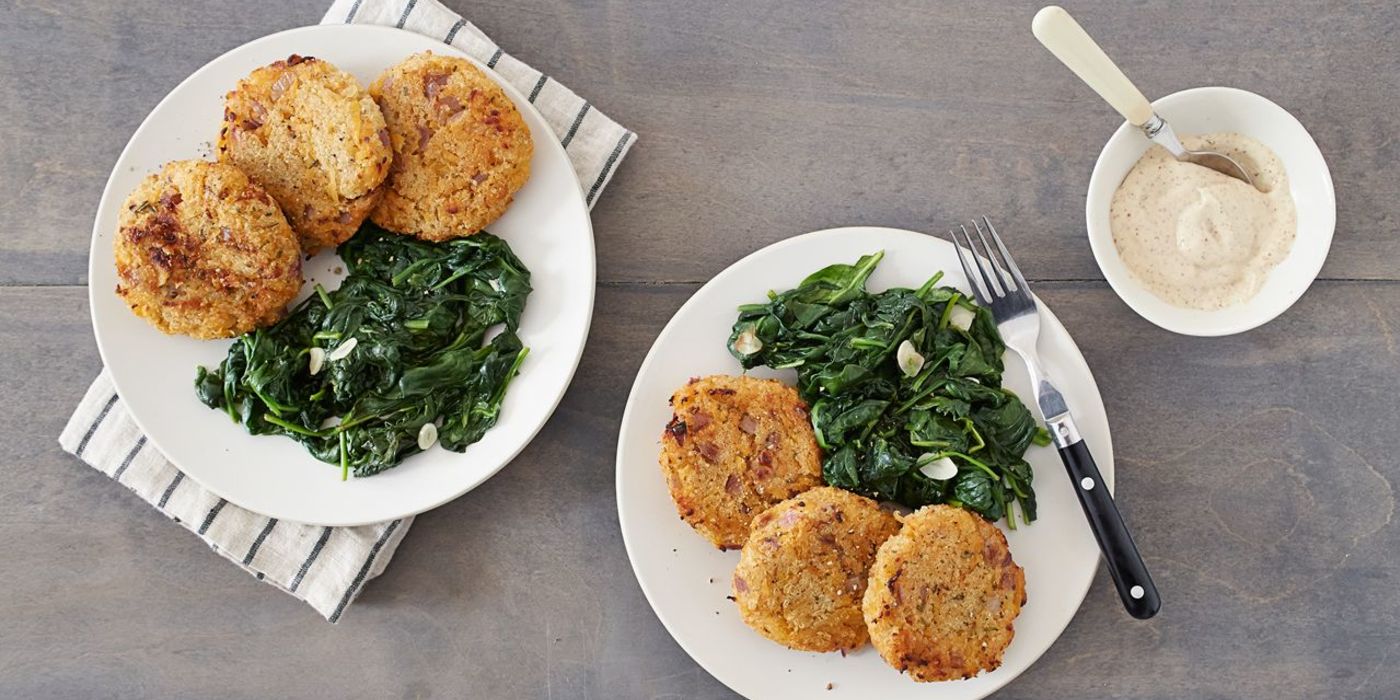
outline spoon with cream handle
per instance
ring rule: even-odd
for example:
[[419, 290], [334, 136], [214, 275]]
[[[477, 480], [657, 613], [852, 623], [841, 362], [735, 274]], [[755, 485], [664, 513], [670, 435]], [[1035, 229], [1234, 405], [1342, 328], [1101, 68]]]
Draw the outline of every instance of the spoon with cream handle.
[[1207, 167], [1250, 184], [1254, 184], [1248, 172], [1235, 160], [1221, 153], [1186, 149], [1168, 123], [1154, 112], [1151, 105], [1140, 90], [1132, 83], [1065, 9], [1057, 6], [1047, 6], [1040, 10], [1033, 19], [1032, 30], [1036, 38], [1055, 56], [1126, 119], [1130, 123], [1140, 128], [1149, 139], [1169, 151], [1176, 159]]

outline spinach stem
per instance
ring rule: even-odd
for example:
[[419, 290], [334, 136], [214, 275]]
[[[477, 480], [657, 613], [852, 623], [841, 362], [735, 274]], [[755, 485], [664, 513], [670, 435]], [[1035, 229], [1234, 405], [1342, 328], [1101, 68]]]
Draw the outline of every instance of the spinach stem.
[[429, 288], [433, 291], [436, 291], [444, 287], [471, 272], [469, 269], [464, 268], [458, 270], [440, 282]]
[[313, 437], [324, 437], [327, 435], [320, 431], [312, 431], [283, 419], [273, 414], [264, 414], [263, 419], [268, 422], [298, 434]]
[[433, 260], [429, 258], [422, 258], [408, 265], [391, 277], [390, 282], [393, 286], [397, 287], [414, 272], [423, 267], [432, 264]]
[[986, 464], [963, 453], [954, 451], [946, 451], [938, 453], [934, 460], [944, 457], [957, 457], [986, 473], [996, 483], [1000, 483], [1000, 475], [994, 470]]
[[916, 295], [921, 299], [931, 290], [944, 275], [944, 272], [940, 270], [933, 275], [916, 291]]
[[956, 291], [946, 304], [937, 327], [938, 331], [946, 328], [950, 320], [952, 309], [956, 306], [961, 294]]
[[964, 418], [963, 423], [964, 427], [972, 434], [976, 441], [976, 445], [969, 448], [968, 453], [975, 453], [985, 447], [985, 442], [971, 418]]
[[320, 283], [316, 283], [314, 288], [317, 295], [325, 307], [329, 312], [333, 307], [333, 303], [328, 293]]
[[899, 415], [907, 411], [913, 406], [924, 398], [933, 393], [943, 385], [940, 383], [934, 383], [928, 387], [919, 391], [912, 397], [898, 406], [894, 412], [894, 415]]

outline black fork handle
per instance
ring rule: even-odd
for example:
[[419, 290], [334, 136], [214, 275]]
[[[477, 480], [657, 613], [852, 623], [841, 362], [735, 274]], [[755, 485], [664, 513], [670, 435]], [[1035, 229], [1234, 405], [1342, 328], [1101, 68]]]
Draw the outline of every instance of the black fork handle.
[[1051, 427], [1059, 452], [1071, 478], [1074, 488], [1094, 535], [1105, 558], [1109, 572], [1125, 608], [1134, 618], [1147, 619], [1156, 615], [1160, 608], [1159, 594], [1128, 530], [1086, 444], [1067, 419]]

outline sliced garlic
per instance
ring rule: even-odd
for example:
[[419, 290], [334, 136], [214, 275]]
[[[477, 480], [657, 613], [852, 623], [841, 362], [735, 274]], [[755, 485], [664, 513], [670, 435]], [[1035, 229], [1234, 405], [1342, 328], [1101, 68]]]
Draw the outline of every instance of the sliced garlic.
[[326, 359], [326, 352], [321, 347], [313, 347], [309, 349], [308, 358], [308, 368], [310, 375], [315, 376], [320, 372]]
[[422, 425], [417, 437], [417, 443], [420, 449], [425, 451], [431, 448], [438, 441], [438, 432], [437, 427], [434, 422], [429, 422]]
[[906, 339], [897, 348], [896, 360], [902, 372], [908, 377], [913, 377], [917, 375], [925, 363], [925, 359], [915, 348], [912, 342]]
[[358, 343], [357, 338], [351, 337], [343, 342], [325, 357], [326, 361], [337, 361], [345, 358], [354, 350]]
[[757, 338], [754, 325], [750, 324], [744, 329], [736, 339], [734, 343], [734, 349], [741, 354], [746, 356], [755, 354], [763, 349], [763, 342]]
[[964, 331], [969, 330], [976, 316], [975, 312], [960, 305], [955, 304], [950, 314], [949, 325]]
[[946, 456], [932, 461], [920, 467], [919, 471], [928, 478], [936, 480], [946, 480], [951, 479], [957, 475], [958, 470], [952, 459]]

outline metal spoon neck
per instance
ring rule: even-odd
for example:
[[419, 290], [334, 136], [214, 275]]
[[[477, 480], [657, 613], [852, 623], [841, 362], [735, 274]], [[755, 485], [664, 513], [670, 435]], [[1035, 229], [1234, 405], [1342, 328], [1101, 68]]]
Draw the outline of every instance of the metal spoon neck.
[[1151, 140], [1164, 148], [1178, 159], [1183, 159], [1189, 152], [1181, 142], [1168, 122], [1154, 112], [1150, 119], [1140, 126], [1144, 134]]

